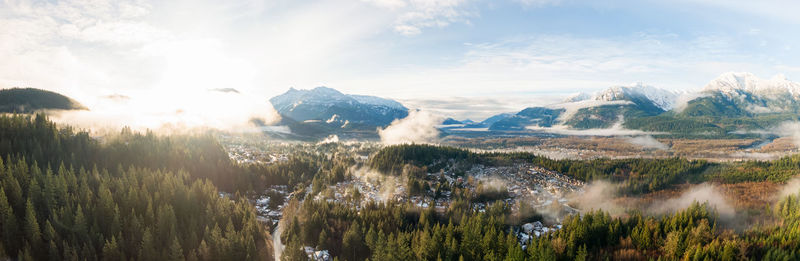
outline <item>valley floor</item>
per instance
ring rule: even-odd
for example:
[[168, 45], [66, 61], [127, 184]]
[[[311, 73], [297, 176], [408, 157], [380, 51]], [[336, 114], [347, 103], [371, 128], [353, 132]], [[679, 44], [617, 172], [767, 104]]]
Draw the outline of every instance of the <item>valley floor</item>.
[[800, 152], [797, 148], [797, 142], [793, 138], [757, 139], [692, 139], [670, 138], [655, 138], [650, 136], [618, 137], [571, 136], [563, 137], [535, 137], [531, 136], [509, 137], [477, 137], [465, 138], [450, 136], [444, 139], [444, 144], [473, 149], [479, 151], [510, 152], [529, 152], [555, 159], [586, 159], [609, 158], [615, 159], [632, 158], [657, 158], [680, 157], [690, 159], [702, 159], [710, 161], [721, 162], [752, 160], [773, 160]]

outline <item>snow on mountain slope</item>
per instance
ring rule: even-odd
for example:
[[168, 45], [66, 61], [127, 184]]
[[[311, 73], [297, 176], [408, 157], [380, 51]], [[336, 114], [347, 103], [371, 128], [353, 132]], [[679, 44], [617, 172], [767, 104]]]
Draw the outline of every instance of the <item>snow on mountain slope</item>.
[[610, 105], [625, 105], [632, 104], [632, 101], [622, 100], [603, 100], [589, 99], [583, 101], [564, 103], [556, 104], [548, 106], [549, 108], [554, 109], [564, 109], [565, 111], [558, 116], [557, 121], [562, 123], [570, 119], [578, 110], [586, 108], [596, 107]]
[[328, 125], [344, 128], [352, 123], [368, 126], [364, 128], [372, 128], [372, 126], [384, 126], [399, 118], [405, 118], [408, 114], [408, 109], [398, 102], [392, 100], [370, 96], [344, 94], [334, 89], [326, 87], [318, 87], [310, 90], [299, 90], [292, 88], [285, 93], [271, 98], [270, 101], [281, 116], [300, 122], [309, 123], [323, 122]]
[[299, 90], [291, 88], [285, 93], [281, 95], [273, 97], [271, 100], [272, 104], [276, 107], [275, 109], [280, 111], [288, 109], [290, 110], [301, 104], [310, 105], [326, 105], [345, 102], [348, 103], [353, 103], [357, 101], [355, 99], [340, 92], [334, 89], [325, 87], [317, 87], [311, 90]]
[[[640, 110], [647, 114], [656, 114], [673, 109], [681, 93], [661, 89], [639, 83], [627, 86], [613, 86], [593, 94], [581, 93], [574, 94], [566, 98], [563, 102], [540, 107], [530, 107], [514, 115], [510, 114], [499, 114], [489, 119], [497, 119], [492, 123], [484, 120], [483, 124], [488, 126], [492, 129], [505, 129], [526, 124], [563, 124], [571, 119], [580, 111], [584, 109], [605, 106], [622, 106], [633, 105], [633, 110]], [[590, 118], [603, 118], [598, 115], [590, 115]], [[585, 112], [589, 113], [603, 113], [601, 112]], [[496, 121], [499, 126], [495, 126]]]
[[679, 95], [677, 92], [658, 88], [640, 83], [628, 86], [614, 86], [594, 94], [591, 100], [604, 101], [629, 100], [635, 98], [642, 97], [652, 102], [656, 106], [665, 111], [671, 110], [674, 107]]
[[289, 106], [295, 107], [301, 104], [310, 105], [327, 105], [345, 103], [354, 105], [357, 104], [391, 108], [392, 109], [407, 110], [403, 105], [396, 101], [379, 97], [362, 95], [352, 95], [344, 94], [334, 89], [326, 87], [317, 87], [310, 90], [299, 90], [292, 88], [284, 94], [272, 98], [273, 105], [284, 107]]
[[591, 94], [583, 92], [579, 92], [571, 95], [564, 99], [563, 101], [568, 103], [571, 102], [577, 102], [587, 100], [592, 98], [593, 97]]
[[[800, 113], [800, 83], [790, 81], [784, 75], [778, 75], [769, 79], [761, 79], [750, 73], [725, 73], [710, 82], [701, 89], [673, 91], [638, 83], [630, 85], [613, 86], [591, 94], [579, 93], [568, 96], [563, 102], [539, 107], [530, 107], [514, 115], [500, 114], [492, 118], [503, 119], [497, 123], [488, 123], [491, 129], [501, 130], [526, 125], [540, 128], [543, 119], [557, 118], [546, 122], [554, 126], [565, 125], [576, 128], [587, 128], [599, 124], [604, 124], [616, 114], [632, 119], [639, 117], [655, 116], [670, 110], [683, 116], [751, 117], [765, 113], [788, 112]], [[560, 113], [551, 113], [558, 109]]]
[[703, 88], [703, 92], [718, 92], [730, 98], [739, 97], [743, 95], [748, 94], [770, 99], [780, 98], [782, 96], [787, 96], [796, 100], [800, 99], [800, 83], [790, 81], [783, 75], [777, 75], [770, 79], [761, 79], [753, 74], [744, 72], [729, 72], [723, 74], [710, 82]]
[[357, 101], [361, 103], [372, 105], [389, 107], [390, 108], [398, 109], [402, 110], [407, 109], [402, 104], [396, 101], [388, 99], [373, 96], [359, 95], [348, 95], [353, 98]]

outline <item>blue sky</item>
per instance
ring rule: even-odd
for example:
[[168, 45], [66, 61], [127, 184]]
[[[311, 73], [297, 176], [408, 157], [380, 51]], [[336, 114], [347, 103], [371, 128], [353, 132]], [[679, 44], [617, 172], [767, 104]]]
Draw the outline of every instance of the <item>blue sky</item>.
[[800, 78], [800, 54], [798, 50], [800, 17], [794, 14], [800, 7], [796, 1], [728, 1], [716, 0], [634, 1], [506, 0], [430, 0], [224, 1], [83, 1], [0, 1], [0, 83], [0, 87], [29, 86], [63, 92], [91, 105], [102, 103], [101, 97], [113, 94], [151, 98], [153, 91], [169, 98], [220, 87], [230, 87], [264, 100], [291, 87], [308, 89], [322, 84], [345, 92], [397, 98], [412, 106], [447, 111], [441, 104], [451, 101], [485, 103], [481, 116], [556, 101], [569, 93], [598, 90], [611, 86], [640, 82], [667, 89], [698, 89], [719, 75], [731, 71], [747, 71], [766, 79], [780, 73], [792, 80]]

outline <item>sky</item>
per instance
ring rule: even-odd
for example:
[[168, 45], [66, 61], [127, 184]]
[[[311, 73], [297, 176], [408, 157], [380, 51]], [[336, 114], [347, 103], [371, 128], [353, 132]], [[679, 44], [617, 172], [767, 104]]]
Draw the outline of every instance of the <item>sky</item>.
[[[146, 0], [32, 1], [0, 1], [0, 87], [33, 87], [61, 92], [93, 108], [146, 111], [153, 115], [166, 111], [202, 111], [203, 116], [212, 112], [206, 107], [227, 93], [208, 93], [211, 89], [234, 88], [249, 100], [228, 99], [220, 106], [241, 107], [267, 114], [260, 108], [268, 99], [292, 87], [304, 90], [323, 85], [348, 93], [396, 98], [409, 106], [465, 117], [470, 110], [477, 119], [494, 113], [554, 102], [572, 93], [597, 91], [612, 86], [640, 82], [665, 89], [684, 90], [698, 89], [721, 74], [730, 71], [753, 73], [765, 79], [781, 73], [791, 80], [800, 79], [800, 34], [795, 33], [800, 23], [800, 1], [677, 0], [667, 1], [477, 0], [340, 0], [206, 1], [202, 0], [150, 1]], [[128, 107], [116, 105], [117, 97], [124, 97]]]

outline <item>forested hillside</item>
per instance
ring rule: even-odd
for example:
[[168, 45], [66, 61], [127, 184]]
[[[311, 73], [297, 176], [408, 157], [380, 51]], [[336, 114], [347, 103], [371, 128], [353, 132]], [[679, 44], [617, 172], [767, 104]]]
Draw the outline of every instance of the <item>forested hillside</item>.
[[[782, 198], [766, 208], [758, 222], [745, 225], [746, 229], [730, 227], [731, 216], [721, 217], [716, 208], [708, 203], [695, 202], [687, 208], [666, 214], [652, 215], [635, 209], [614, 217], [602, 210], [586, 211], [582, 214], [570, 216], [560, 221], [561, 228], [532, 238], [519, 237], [519, 223], [543, 218], [538, 214], [521, 215], [522, 210], [514, 210], [515, 206], [499, 200], [489, 201], [485, 211], [473, 209], [474, 203], [481, 202], [478, 195], [444, 183], [434, 190], [437, 195], [443, 190], [452, 195], [452, 203], [445, 209], [415, 205], [409, 203], [375, 202], [366, 204], [357, 209], [348, 203], [306, 199], [302, 204], [294, 203], [299, 210], [286, 218], [288, 227], [281, 236], [288, 245], [284, 260], [305, 260], [300, 246], [310, 246], [326, 250], [343, 260], [653, 260], [792, 260], [797, 258], [797, 247], [800, 243], [796, 225], [800, 203], [796, 195]], [[412, 166], [435, 172], [442, 170], [456, 172], [462, 164], [482, 164], [498, 166], [516, 162], [529, 162], [584, 180], [610, 180], [620, 183], [624, 194], [637, 195], [666, 189], [679, 184], [707, 182], [734, 183], [745, 181], [786, 181], [796, 175], [800, 166], [796, 156], [768, 162], [711, 163], [704, 161], [691, 161], [678, 158], [575, 161], [571, 160], [553, 160], [526, 153], [476, 153], [456, 148], [431, 145], [398, 145], [386, 147], [373, 155], [369, 164], [391, 175], [401, 175]]]
[[633, 195], [665, 189], [677, 184], [688, 183], [699, 183], [709, 181], [732, 183], [751, 181], [762, 181], [785, 182], [800, 172], [800, 156], [790, 156], [772, 161], [752, 161], [721, 163], [714, 163], [702, 160], [689, 160], [681, 158], [648, 159], [640, 158], [629, 159], [557, 160], [522, 152], [516, 153], [478, 153], [459, 148], [431, 145], [406, 145], [387, 146], [375, 154], [370, 161], [371, 167], [389, 173], [399, 173], [407, 163], [419, 167], [426, 167], [428, 171], [434, 172], [447, 168], [458, 173], [460, 166], [471, 164], [499, 165], [514, 162], [528, 162], [564, 174], [583, 181], [604, 180], [620, 183], [622, 187], [621, 192]]
[[110, 171], [104, 169], [76, 170], [62, 165], [55, 170], [41, 169], [36, 165], [28, 165], [22, 160], [0, 165], [0, 213], [2, 237], [0, 256], [16, 257], [22, 260], [125, 260], [129, 259], [146, 260], [245, 260], [268, 256], [265, 247], [265, 235], [248, 203], [244, 199], [231, 200], [219, 197], [217, 190], [211, 182], [200, 180], [191, 181], [186, 172], [177, 173], [132, 167]]
[[[798, 258], [797, 247], [800, 242], [797, 231], [798, 201], [796, 195], [779, 201], [770, 217], [775, 221], [753, 227], [745, 233], [738, 233], [722, 226], [714, 209], [706, 204], [694, 203], [688, 208], [666, 216], [656, 217], [635, 213], [628, 217], [614, 218], [602, 211], [592, 211], [579, 216], [571, 216], [562, 221], [562, 228], [539, 237], [532, 237], [524, 249], [508, 222], [512, 218], [509, 206], [497, 201], [484, 213], [452, 207], [442, 214], [432, 208], [412, 210], [405, 206], [371, 204], [359, 211], [347, 206], [323, 202], [306, 201], [299, 212], [293, 217], [287, 230], [282, 236], [288, 244], [283, 260], [305, 260], [305, 256], [299, 247], [305, 245], [327, 250], [344, 260], [584, 260], [748, 260], [793, 260]], [[460, 203], [461, 208], [469, 205]]]
[[142, 135], [125, 130], [104, 142], [90, 138], [87, 133], [58, 127], [43, 115], [31, 116], [0, 116], [0, 154], [3, 160], [0, 166], [0, 227], [2, 239], [0, 255], [25, 260], [125, 260], [129, 259], [146, 260], [237, 260], [260, 259], [270, 256], [266, 241], [266, 232], [256, 220], [254, 211], [244, 198], [220, 198], [215, 183], [233, 188], [241, 184], [249, 184], [244, 171], [233, 164], [212, 137], [158, 137], [151, 133]]
[[[654, 258], [690, 260], [795, 259], [800, 239], [796, 230], [800, 203], [796, 195], [777, 200], [745, 230], [732, 230], [723, 223], [713, 206], [699, 203], [678, 212], [654, 216], [636, 210], [614, 217], [603, 211], [589, 211], [560, 220], [560, 229], [522, 240], [518, 233], [520, 223], [542, 220], [544, 213], [497, 199], [426, 173], [448, 172], [466, 178], [466, 170], [472, 165], [503, 166], [518, 163], [532, 164], [582, 181], [607, 180], [619, 184], [622, 195], [635, 196], [671, 189], [682, 184], [708, 182], [729, 183], [769, 181], [784, 182], [796, 176], [800, 161], [798, 155], [774, 161], [716, 163], [675, 158], [637, 159], [555, 160], [526, 153], [482, 153], [446, 146], [405, 144], [385, 147], [372, 154], [363, 164], [394, 178], [405, 177], [408, 182], [406, 194], [413, 197], [430, 193], [436, 199], [446, 194], [450, 203], [444, 208], [392, 201], [357, 203], [365, 196], [352, 190], [343, 199], [315, 199], [320, 195], [335, 194], [331, 188], [353, 181], [358, 161], [332, 144], [293, 148], [287, 159], [270, 164], [240, 164], [233, 162], [214, 136], [209, 134], [160, 136], [153, 133], [136, 133], [126, 128], [117, 134], [94, 138], [83, 132], [55, 125], [43, 115], [27, 116], [14, 115], [0, 117], [0, 256], [23, 260], [248, 260], [273, 258], [268, 235], [246, 195], [273, 185], [284, 185], [296, 192], [286, 207], [281, 238], [286, 246], [282, 260], [306, 260], [305, 246], [327, 251], [339, 260], [582, 260], [612, 259], [645, 260]], [[222, 197], [220, 191], [232, 192]]]
[[161, 169], [175, 172], [182, 170], [187, 172], [191, 180], [200, 179], [210, 179], [217, 187], [230, 192], [239, 191], [243, 192], [273, 184], [286, 184], [293, 185], [302, 181], [310, 181], [324, 159], [307, 153], [297, 152], [286, 162], [268, 166], [256, 165], [239, 165], [232, 162], [224, 149], [212, 134], [159, 136], [152, 132], [138, 133], [124, 127], [120, 133], [93, 139], [85, 132], [66, 127], [57, 126], [43, 115], [39, 114], [34, 116], [17, 115], [7, 116], [0, 116], [0, 154], [13, 160], [24, 159], [29, 165], [34, 163], [43, 169], [49, 166], [54, 167], [63, 164], [78, 169], [90, 169], [94, 168], [114, 170], [131, 166], [153, 169]]
[[84, 110], [88, 108], [74, 100], [58, 93], [34, 88], [12, 88], [0, 90], [0, 112], [11, 113], [30, 113], [42, 110]]

